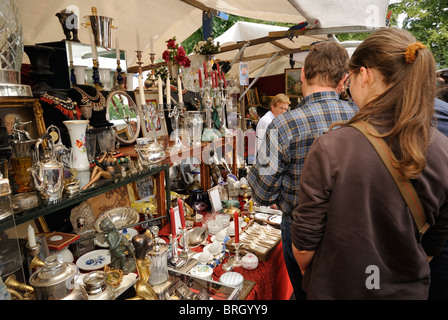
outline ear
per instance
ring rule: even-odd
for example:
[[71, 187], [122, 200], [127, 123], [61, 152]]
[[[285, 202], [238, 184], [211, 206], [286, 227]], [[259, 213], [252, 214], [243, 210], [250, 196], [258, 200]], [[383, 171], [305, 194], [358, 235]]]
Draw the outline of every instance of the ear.
[[373, 74], [372, 69], [364, 68], [366, 67], [361, 67], [360, 70], [359, 74], [360, 74], [362, 80], [361, 81], [361, 86], [363, 87], [369, 83], [372, 82], [373, 78]]
[[336, 88], [336, 91], [339, 93], [343, 92], [344, 90], [345, 83], [349, 75], [346, 73], [338, 84]]
[[305, 66], [303, 66], [301, 70], [301, 82], [304, 83], [305, 81]]

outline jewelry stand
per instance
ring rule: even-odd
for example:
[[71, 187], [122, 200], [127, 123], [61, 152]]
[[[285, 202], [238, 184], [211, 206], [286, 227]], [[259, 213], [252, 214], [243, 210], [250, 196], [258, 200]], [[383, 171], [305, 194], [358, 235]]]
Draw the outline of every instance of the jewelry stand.
[[92, 77], [95, 88], [97, 88], [97, 90], [102, 90], [102, 86], [100, 81], [100, 77], [98, 69], [99, 65], [98, 60], [94, 59], [92, 59], [93, 63], [93, 67], [92, 68], [93, 72]]

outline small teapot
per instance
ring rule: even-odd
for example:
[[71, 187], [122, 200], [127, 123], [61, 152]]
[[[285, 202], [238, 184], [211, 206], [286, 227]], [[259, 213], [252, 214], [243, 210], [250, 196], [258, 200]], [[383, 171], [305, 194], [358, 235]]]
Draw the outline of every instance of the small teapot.
[[[62, 198], [64, 187], [64, 167], [63, 163], [57, 160], [54, 150], [53, 141], [48, 133], [47, 133], [37, 139], [35, 147], [36, 157], [36, 162], [32, 165], [31, 171], [36, 189], [39, 193], [43, 200], [50, 202], [48, 203], [54, 202]], [[39, 151], [39, 147], [45, 138], [50, 138], [48, 141], [50, 146], [50, 150], [45, 150], [43, 160], [40, 159]]]

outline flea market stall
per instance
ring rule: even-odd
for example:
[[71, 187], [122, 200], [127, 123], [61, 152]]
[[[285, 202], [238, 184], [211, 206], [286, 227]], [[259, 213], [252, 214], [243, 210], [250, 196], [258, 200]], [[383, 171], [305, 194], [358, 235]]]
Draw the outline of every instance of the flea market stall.
[[[288, 300], [293, 292], [284, 263], [280, 232], [281, 212], [274, 207], [261, 207], [253, 202], [246, 178], [250, 146], [256, 140], [252, 130], [245, 130], [246, 107], [258, 101], [251, 87], [258, 79], [299, 69], [305, 53], [317, 41], [336, 41], [333, 34], [371, 30], [383, 27], [388, 1], [323, 1], [318, 5], [310, 1], [287, 0], [215, 1], [210, 0], [116, 1], [47, 0], [39, 3], [29, 0], [5, 0], [0, 8], [0, 300], [104, 300], [123, 299], [150, 300], [209, 299]], [[294, 28], [239, 23], [215, 41], [220, 41], [220, 51], [187, 55], [179, 44], [219, 12], [264, 20], [296, 24]]]

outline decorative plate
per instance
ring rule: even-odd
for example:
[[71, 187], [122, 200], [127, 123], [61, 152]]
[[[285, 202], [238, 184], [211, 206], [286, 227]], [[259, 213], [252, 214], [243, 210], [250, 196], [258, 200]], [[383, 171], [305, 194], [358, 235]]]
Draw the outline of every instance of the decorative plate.
[[76, 261], [76, 265], [82, 270], [90, 271], [100, 269], [107, 265], [111, 263], [111, 256], [109, 250], [94, 250], [83, 255]]

